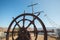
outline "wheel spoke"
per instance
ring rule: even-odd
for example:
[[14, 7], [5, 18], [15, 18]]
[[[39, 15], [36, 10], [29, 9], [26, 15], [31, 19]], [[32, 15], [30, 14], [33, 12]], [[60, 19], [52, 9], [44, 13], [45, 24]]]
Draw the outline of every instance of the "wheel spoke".
[[23, 17], [23, 28], [25, 24], [25, 14]]
[[34, 28], [34, 36], [36, 36], [35, 40], [37, 40], [38, 32], [38, 31], [34, 23], [33, 22]]
[[30, 22], [29, 25], [25, 28], [27, 29], [31, 24]]
[[[16, 20], [15, 21], [19, 28], [21, 28], [21, 27]], [[14, 17], [13, 18], [14, 20]]]
[[33, 23], [36, 18], [34, 18], [29, 24], [26, 28], [27, 29], [32, 23], [32, 21]]

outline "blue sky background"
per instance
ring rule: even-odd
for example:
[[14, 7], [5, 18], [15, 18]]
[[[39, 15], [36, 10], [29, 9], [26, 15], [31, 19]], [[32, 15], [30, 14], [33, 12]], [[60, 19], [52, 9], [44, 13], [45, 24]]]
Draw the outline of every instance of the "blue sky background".
[[[28, 12], [31, 12], [31, 8], [28, 8], [27, 5], [29, 5], [33, 3], [40, 3], [38, 5], [34, 7], [34, 12], [40, 11], [44, 11], [45, 12], [40, 14], [42, 15], [39, 16], [42, 20], [46, 26], [47, 27], [51, 27], [50, 22], [49, 24], [48, 20], [45, 20], [47, 19], [43, 16], [46, 14], [47, 14], [49, 18], [55, 22], [56, 24], [60, 25], [60, 0], [0, 0], [0, 27], [8, 27], [11, 21], [12, 21], [12, 17], [14, 17], [18, 16], [18, 15], [23, 13], [25, 9], [27, 13]], [[52, 22], [52, 21], [51, 20], [51, 22]]]

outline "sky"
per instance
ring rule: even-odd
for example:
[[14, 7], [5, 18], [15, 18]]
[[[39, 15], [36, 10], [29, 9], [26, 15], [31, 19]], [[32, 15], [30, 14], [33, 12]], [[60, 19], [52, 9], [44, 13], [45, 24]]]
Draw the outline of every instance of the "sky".
[[[12, 17], [15, 17], [21, 14], [24, 12], [24, 9], [26, 13], [29, 13], [30, 12], [31, 13], [32, 12], [31, 7], [27, 7], [29, 5], [33, 3], [38, 3], [38, 5], [34, 6], [34, 12], [38, 12], [38, 11], [45, 11], [43, 13], [41, 13], [41, 15], [38, 17], [41, 18], [41, 20], [43, 21], [46, 27], [52, 27], [52, 26], [50, 22], [52, 22], [53, 24], [60, 25], [60, 0], [0, 0], [0, 27], [8, 27], [12, 20]], [[51, 20], [47, 20], [47, 18], [44, 15], [47, 14], [48, 18]], [[49, 22], [50, 21], [50, 22]]]

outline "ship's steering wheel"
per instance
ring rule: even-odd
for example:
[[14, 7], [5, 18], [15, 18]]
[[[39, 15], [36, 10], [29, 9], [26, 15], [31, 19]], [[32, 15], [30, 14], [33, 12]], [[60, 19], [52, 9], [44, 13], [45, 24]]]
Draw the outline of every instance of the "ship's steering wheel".
[[[13, 18], [13, 19], [9, 26], [7, 31], [6, 40], [9, 40], [9, 34], [11, 33], [12, 35], [12, 40], [28, 40], [32, 40], [31, 37], [30, 33], [33, 33], [35, 37], [35, 39], [33, 40], [37, 40], [38, 33], [41, 32], [37, 30], [37, 27], [34, 22], [37, 18], [38, 21], [41, 25], [43, 29], [44, 35], [44, 40], [47, 40], [47, 33], [46, 28], [44, 24], [41, 19], [37, 16], [33, 14], [29, 13], [25, 13], [23, 14], [22, 14], [18, 16], [15, 18]], [[31, 24], [33, 25], [34, 29], [33, 31], [29, 31], [27, 30]], [[30, 20], [24, 17], [28, 16], [29, 18], [29, 16], [33, 17], [33, 20]], [[14, 33], [17, 33], [18, 35], [19, 36], [15, 39], [14, 38]], [[14, 30], [17, 25], [19, 28], [19, 30], [18, 31], [14, 31]], [[25, 21], [29, 21], [29, 25], [27, 22], [28, 26], [25, 26]], [[22, 25], [18, 23], [22, 21], [23, 21], [23, 25], [22, 23], [23, 26], [19, 26]], [[16, 20], [20, 18], [22, 17], [23, 18], [18, 21]], [[12, 33], [11, 31], [10, 33], [11, 27], [12, 29]], [[13, 28], [12, 27], [12, 25], [14, 25]], [[16, 25], [13, 24], [14, 22], [15, 24]], [[21, 39], [19, 39], [19, 38], [20, 38]]]

